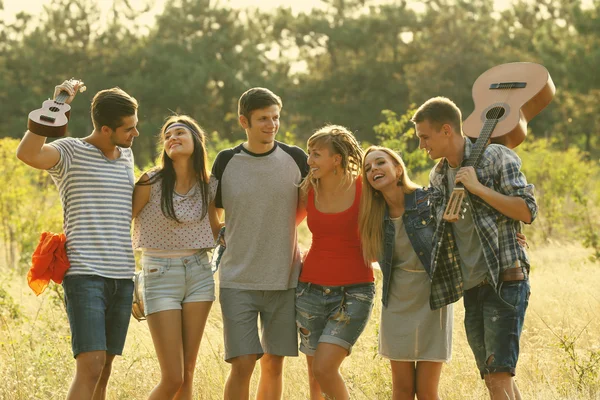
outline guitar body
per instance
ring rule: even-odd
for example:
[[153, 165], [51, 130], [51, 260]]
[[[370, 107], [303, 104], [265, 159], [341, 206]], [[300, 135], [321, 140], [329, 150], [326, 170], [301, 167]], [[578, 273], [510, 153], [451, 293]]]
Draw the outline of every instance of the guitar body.
[[527, 134], [527, 123], [549, 104], [555, 94], [555, 86], [546, 68], [539, 64], [524, 62], [516, 62], [496, 66], [483, 73], [475, 82], [472, 91], [475, 108], [471, 114], [463, 123], [463, 131], [469, 138], [478, 138], [487, 120], [493, 119], [497, 120], [490, 138], [492, 143], [500, 143], [512, 149], [522, 143]]
[[67, 126], [71, 108], [69, 104], [57, 102], [56, 100], [46, 100], [40, 109], [29, 112], [28, 130], [38, 135], [48, 137], [61, 137], [65, 135], [67, 130]]

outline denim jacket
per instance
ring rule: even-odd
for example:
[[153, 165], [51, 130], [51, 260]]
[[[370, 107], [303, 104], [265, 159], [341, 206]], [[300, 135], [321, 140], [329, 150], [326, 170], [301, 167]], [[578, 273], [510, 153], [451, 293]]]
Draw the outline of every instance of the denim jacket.
[[[405, 211], [403, 217], [404, 227], [407, 233], [412, 246], [431, 280], [431, 267], [432, 241], [435, 228], [435, 225], [430, 206], [430, 189], [424, 189], [420, 188], [405, 196]], [[378, 261], [383, 274], [383, 280], [382, 301], [383, 305], [387, 307], [389, 294], [389, 288], [391, 280], [393, 264], [393, 256], [395, 244], [395, 226], [389, 215], [389, 210], [386, 205], [385, 215], [383, 223], [384, 235], [384, 249], [381, 259]]]

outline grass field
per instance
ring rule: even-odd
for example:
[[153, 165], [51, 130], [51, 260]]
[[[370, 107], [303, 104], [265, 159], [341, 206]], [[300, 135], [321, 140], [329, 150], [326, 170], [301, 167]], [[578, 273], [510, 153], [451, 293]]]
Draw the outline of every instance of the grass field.
[[[533, 264], [531, 296], [521, 343], [521, 356], [517, 371], [517, 380], [524, 399], [600, 399], [600, 264], [589, 262], [589, 252], [579, 246], [552, 244], [531, 249]], [[25, 276], [0, 269], [0, 399], [62, 399], [66, 395], [74, 370], [67, 318], [57, 295], [49, 290], [37, 298], [27, 286]], [[109, 388], [109, 399], [144, 399], [159, 378], [159, 369], [147, 325], [132, 319], [123, 357], [116, 359]], [[377, 334], [380, 304], [378, 299], [371, 322], [341, 369], [354, 399], [389, 399], [391, 394], [390, 364], [377, 355]], [[459, 301], [455, 307], [455, 328], [452, 360], [444, 367], [440, 391], [442, 399], [486, 399], [486, 390], [475, 369], [474, 361], [467, 344], [462, 323], [464, 309]], [[222, 326], [219, 305], [216, 301], [211, 312], [201, 347], [196, 374], [195, 391], [197, 399], [219, 399], [230, 367], [223, 360]], [[308, 399], [308, 388], [304, 357], [286, 360], [284, 399]], [[257, 389], [258, 367], [252, 382], [252, 392]]]

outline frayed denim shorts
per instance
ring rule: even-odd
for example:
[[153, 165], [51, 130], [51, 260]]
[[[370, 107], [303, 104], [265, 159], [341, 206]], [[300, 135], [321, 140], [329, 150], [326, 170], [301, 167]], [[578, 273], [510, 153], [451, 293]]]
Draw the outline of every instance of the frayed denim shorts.
[[524, 320], [530, 294], [530, 285], [528, 280], [502, 282], [498, 292], [488, 284], [465, 291], [464, 296], [465, 316], [464, 321], [467, 339], [475, 357], [481, 378], [490, 373], [508, 372], [514, 377], [519, 354], [519, 342], [523, 327]]
[[347, 350], [349, 355], [352, 348], [365, 328], [371, 314], [373, 306], [375, 291], [374, 283], [370, 282], [343, 286], [322, 286], [310, 283], [299, 282], [296, 291], [296, 322], [301, 340], [300, 351], [309, 356], [313, 356], [319, 343], [328, 343], [337, 345]]
[[182, 303], [215, 301], [215, 285], [210, 261], [205, 250], [193, 255], [179, 258], [163, 258], [146, 256], [142, 256], [143, 276], [143, 297], [145, 313], [147, 315], [166, 310], [182, 310]]

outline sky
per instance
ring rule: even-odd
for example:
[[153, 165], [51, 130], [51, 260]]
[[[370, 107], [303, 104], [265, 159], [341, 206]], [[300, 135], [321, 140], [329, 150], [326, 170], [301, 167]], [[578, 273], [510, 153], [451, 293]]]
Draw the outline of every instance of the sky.
[[[243, 8], [260, 6], [261, 9], [267, 10], [279, 7], [280, 6], [291, 7], [294, 12], [306, 12], [315, 7], [319, 7], [322, 3], [318, 0], [222, 0], [218, 0], [218, 4], [228, 4], [235, 8]], [[21, 11], [26, 11], [34, 15], [39, 13], [43, 10], [43, 6], [51, 3], [53, 0], [0, 0], [4, 5], [4, 13], [7, 21], [10, 22], [14, 20], [14, 15]], [[160, 12], [164, 4], [167, 0], [149, 0], [154, 3], [153, 10], [146, 14], [144, 24], [151, 24], [156, 14]], [[504, 9], [508, 7], [512, 1], [510, 0], [494, 0], [498, 9]], [[141, 8], [144, 3], [142, 0], [129, 0], [129, 4], [135, 8]], [[113, 0], [97, 0], [97, 3], [104, 4], [108, 6], [113, 4]], [[415, 0], [414, 2], [417, 9], [419, 2]]]

